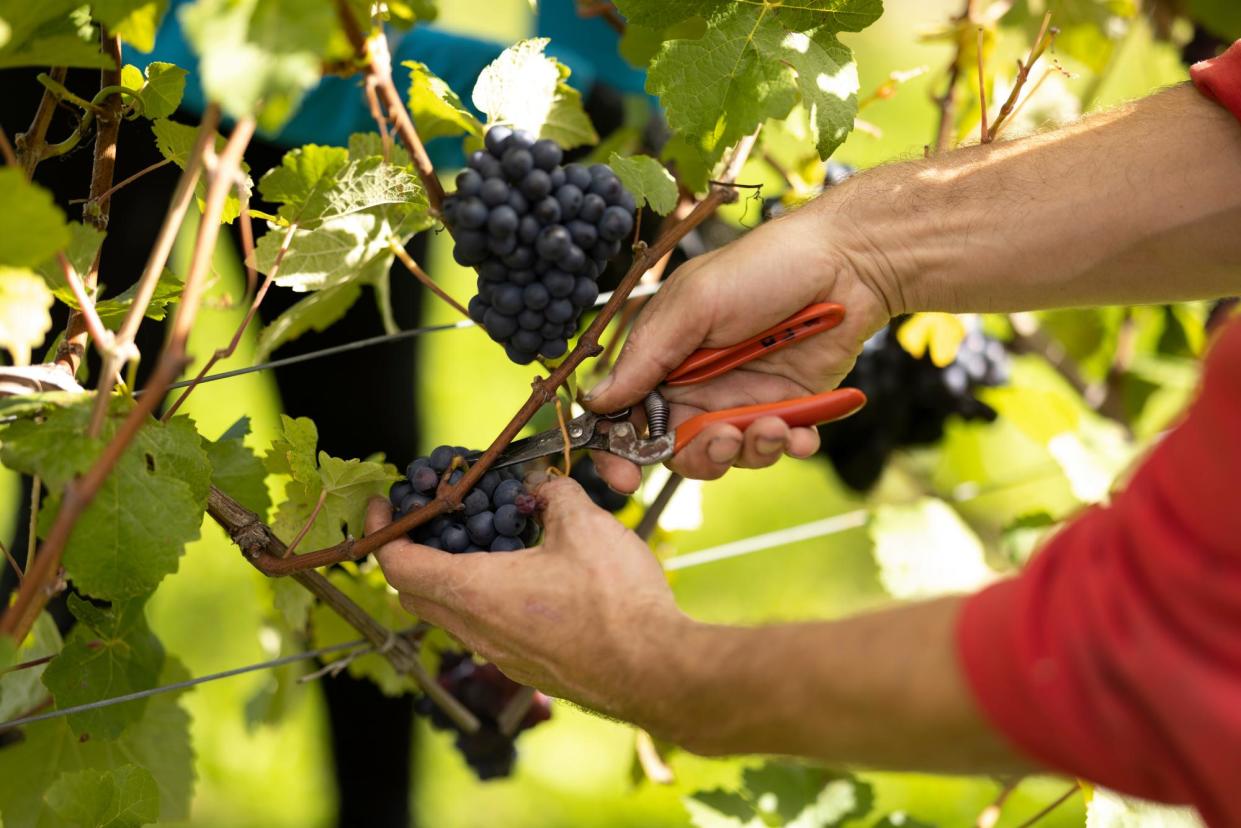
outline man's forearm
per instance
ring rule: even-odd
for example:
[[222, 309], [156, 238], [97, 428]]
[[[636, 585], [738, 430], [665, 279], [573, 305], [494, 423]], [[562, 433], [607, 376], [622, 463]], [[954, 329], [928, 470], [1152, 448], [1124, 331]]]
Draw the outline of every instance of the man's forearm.
[[843, 222], [843, 256], [882, 264], [867, 266], [894, 311], [1009, 311], [1081, 305], [1160, 302], [1214, 297], [1241, 293], [1241, 126], [1231, 114], [1185, 85], [1058, 130], [1016, 141], [967, 148], [935, 158], [877, 169], [854, 178], [809, 209], [821, 210], [824, 222]]
[[655, 732], [703, 753], [765, 753], [807, 756], [838, 763], [928, 771], [971, 772], [1029, 771], [1029, 765], [1010, 752], [975, 710], [956, 658], [954, 627], [960, 600], [949, 599], [911, 605], [840, 621], [744, 629], [691, 623], [673, 646], [672, 667], [646, 688], [652, 701], [636, 717]]

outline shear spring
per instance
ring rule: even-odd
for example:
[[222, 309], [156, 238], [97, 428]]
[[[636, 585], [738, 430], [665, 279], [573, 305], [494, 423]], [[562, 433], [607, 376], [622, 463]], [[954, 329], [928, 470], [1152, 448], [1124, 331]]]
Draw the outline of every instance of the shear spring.
[[651, 391], [643, 401], [648, 423], [648, 434], [651, 439], [662, 437], [666, 434], [669, 420], [669, 405], [665, 398], [657, 391]]

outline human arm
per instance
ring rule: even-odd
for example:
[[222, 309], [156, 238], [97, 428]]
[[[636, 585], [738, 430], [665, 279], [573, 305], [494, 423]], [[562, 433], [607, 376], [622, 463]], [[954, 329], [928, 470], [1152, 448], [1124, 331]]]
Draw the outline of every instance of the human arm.
[[[734, 344], [813, 301], [840, 301], [849, 315], [844, 326], [699, 386], [667, 389], [675, 422], [707, 409], [816, 392], [835, 385], [849, 369], [862, 341], [896, 314], [920, 311], [1005, 311], [1109, 303], [1139, 303], [1222, 296], [1241, 292], [1241, 123], [1190, 86], [1181, 86], [1052, 132], [869, 170], [832, 189], [803, 209], [759, 228], [735, 243], [684, 265], [642, 314], [606, 385], [596, 388], [588, 404], [599, 410], [615, 410], [636, 402], [694, 349]], [[813, 437], [765, 420], [743, 434], [722, 424], [705, 431], [677, 459], [673, 467], [694, 477], [716, 478], [732, 465], [767, 466], [786, 448], [799, 457], [813, 450]], [[618, 489], [631, 490], [639, 482], [636, 467], [601, 456], [599, 469]], [[761, 458], [752, 445], [760, 427], [780, 442]], [[713, 440], [740, 448], [732, 459], [707, 455]]]
[[[443, 627], [469, 648], [500, 666], [510, 677], [598, 711], [639, 724], [655, 734], [704, 753], [774, 753], [814, 757], [831, 761], [925, 770], [990, 771], [1026, 769], [979, 718], [962, 681], [952, 642], [957, 600], [907, 606], [843, 621], [745, 629], [694, 622], [678, 610], [660, 567], [644, 543], [591, 502], [575, 481], [561, 478], [543, 485], [545, 540], [539, 547], [510, 553], [451, 555], [405, 541], [391, 542], [376, 554], [390, 583], [400, 592], [402, 605], [421, 618]], [[369, 508], [367, 530], [372, 531], [390, 521], [390, 505], [377, 498]]]

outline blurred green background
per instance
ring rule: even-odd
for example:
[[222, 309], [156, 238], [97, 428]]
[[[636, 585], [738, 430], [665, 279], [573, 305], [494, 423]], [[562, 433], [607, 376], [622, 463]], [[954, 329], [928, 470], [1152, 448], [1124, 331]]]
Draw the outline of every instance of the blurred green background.
[[[432, 826], [688, 826], [679, 798], [692, 790], [735, 779], [746, 760], [710, 761], [677, 753], [669, 757], [680, 784], [666, 788], [631, 781], [633, 731], [560, 704], [551, 723], [522, 736], [517, 773], [510, 779], [479, 784], [452, 747], [449, 735], [419, 728], [414, 810], [421, 824]], [[182, 698], [192, 715], [198, 775], [193, 824], [203, 826], [313, 826], [330, 824], [334, 807], [322, 703], [314, 683], [295, 691], [288, 714], [278, 725], [246, 726], [245, 705], [270, 687], [273, 676], [260, 673], [204, 685]], [[673, 584], [683, 609], [699, 619], [741, 623], [840, 616], [890, 600], [881, 588], [864, 528], [674, 573]], [[194, 675], [272, 657], [275, 636], [262, 633], [270, 599], [262, 583], [210, 521], [149, 606], [153, 628]], [[921, 43], [918, 35], [940, 26], [960, 9], [958, 0], [887, 0], [884, 18], [863, 34], [844, 38], [857, 54], [864, 94], [894, 71], [926, 67], [929, 71], [861, 114], [876, 130], [855, 132], [836, 158], [861, 166], [920, 155], [936, 123], [929, 91], [950, 55], [946, 43]], [[673, 509], [671, 520], [700, 527], [662, 532], [658, 544], [661, 554], [682, 553], [856, 509], [863, 503], [842, 491], [822, 462], [784, 462], [767, 471], [738, 473], [704, 486], [687, 486]], [[423, 361], [415, 376], [394, 378], [392, 394], [416, 394], [427, 416], [426, 442], [483, 445], [498, 431], [527, 392], [530, 370], [512, 366], [478, 328], [440, 333], [424, 340]], [[901, 810], [940, 826], [969, 826], [1000, 788], [994, 780], [867, 773], [879, 795], [875, 815]], [[244, 412], [254, 423], [249, 443], [264, 452], [276, 433], [281, 405], [267, 376], [253, 374], [200, 388], [187, 407], [206, 436], [220, 434]], [[529, 33], [532, 20], [527, 0], [453, 0], [441, 3], [441, 26], [512, 42]], [[1180, 72], [1175, 58], [1134, 37], [1122, 49], [1123, 66], [1092, 98], [1097, 106], [1139, 95]], [[1026, 780], [1008, 801], [1000, 826], [1016, 826], [1065, 790], [1065, 779]], [[190, 342], [199, 360], [229, 336], [241, 311], [207, 303]], [[432, 243], [428, 269], [453, 295], [467, 297], [474, 277], [452, 262], [442, 235]], [[221, 249], [216, 260], [215, 296], [238, 295], [242, 280], [235, 251]], [[1077, 797], [1040, 825], [1082, 825], [1083, 809]], [[252, 337], [218, 370], [252, 363]], [[452, 310], [433, 303], [426, 322], [452, 321]], [[759, 180], [770, 172], [754, 167], [742, 179]], [[464, 365], [472, 375], [468, 385], [455, 380]], [[1045, 459], [1029, 457], [1031, 468]]]

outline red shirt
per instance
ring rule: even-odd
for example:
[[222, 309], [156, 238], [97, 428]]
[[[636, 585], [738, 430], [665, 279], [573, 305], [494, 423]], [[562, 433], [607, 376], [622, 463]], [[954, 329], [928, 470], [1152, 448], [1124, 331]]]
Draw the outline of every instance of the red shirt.
[[[1241, 323], [1233, 322], [1220, 333], [1207, 358], [1200, 394], [1179, 426], [1165, 436], [1110, 505], [1090, 509], [1055, 535], [1020, 576], [995, 585], [966, 600], [958, 623], [958, 650], [965, 674], [986, 717], [1022, 752], [1045, 766], [1143, 798], [1196, 806], [1208, 824], [1217, 828], [1241, 826]], [[1241, 41], [1220, 58], [1194, 66], [1192, 76], [1199, 89], [1241, 117]]]

